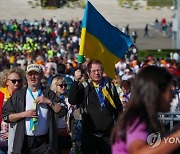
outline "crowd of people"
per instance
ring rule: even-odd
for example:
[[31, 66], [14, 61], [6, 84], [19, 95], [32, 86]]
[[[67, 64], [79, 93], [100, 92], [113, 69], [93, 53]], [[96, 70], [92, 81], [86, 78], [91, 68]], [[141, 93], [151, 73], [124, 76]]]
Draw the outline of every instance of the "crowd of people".
[[0, 68], [5, 67], [9, 64], [11, 65], [18, 64], [22, 66], [27, 63], [28, 64], [33, 61], [37, 61], [40, 63], [47, 62], [48, 59], [53, 57], [56, 63], [59, 63], [59, 61], [71, 61], [77, 54], [79, 47], [80, 29], [81, 21], [62, 22], [58, 22], [55, 17], [49, 20], [42, 19], [41, 21], [35, 21], [31, 22], [25, 19], [22, 21], [13, 20], [7, 21], [0, 21], [0, 45], [1, 61]]
[[[177, 52], [171, 54], [171, 59], [157, 59], [152, 56], [148, 57], [142, 61], [138, 61], [138, 51], [136, 46], [132, 46], [125, 56], [125, 59], [120, 60], [115, 66], [115, 76], [112, 80], [105, 74], [103, 66], [101, 62], [97, 60], [91, 60], [87, 58], [80, 68], [77, 62], [77, 58], [79, 47], [81, 25], [81, 21], [59, 22], [55, 17], [49, 20], [36, 21], [31, 22], [25, 19], [22, 21], [13, 20], [7, 21], [0, 21], [0, 70], [1, 74], [0, 103], [1, 120], [0, 143], [0, 153], [37, 154], [41, 153], [74, 154], [96, 154], [154, 153], [162, 152], [172, 153], [179, 148], [179, 144], [170, 144], [163, 142], [156, 150], [149, 147], [146, 141], [147, 137], [152, 133], [159, 132], [162, 137], [166, 136], [165, 127], [157, 118], [157, 112], [180, 111], [179, 91], [180, 85], [180, 73], [179, 56]], [[180, 137], [180, 129], [178, 129], [168, 137]], [[129, 24], [126, 30], [129, 31]]]

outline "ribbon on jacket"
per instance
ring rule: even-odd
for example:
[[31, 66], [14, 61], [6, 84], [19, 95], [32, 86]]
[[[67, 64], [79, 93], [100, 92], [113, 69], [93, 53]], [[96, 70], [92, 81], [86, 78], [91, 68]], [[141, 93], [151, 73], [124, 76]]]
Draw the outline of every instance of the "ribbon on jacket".
[[103, 106], [105, 106], [104, 101], [103, 95], [105, 97], [106, 97], [112, 106], [112, 107], [116, 109], [115, 103], [114, 102], [106, 88], [105, 84], [103, 84], [97, 85], [96, 83], [92, 82], [94, 87], [97, 89], [97, 92], [99, 100], [101, 104], [101, 108]]

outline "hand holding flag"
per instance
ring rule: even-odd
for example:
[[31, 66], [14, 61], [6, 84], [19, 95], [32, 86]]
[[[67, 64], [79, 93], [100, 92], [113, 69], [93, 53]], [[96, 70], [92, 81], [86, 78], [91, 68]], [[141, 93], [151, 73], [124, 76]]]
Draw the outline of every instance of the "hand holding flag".
[[88, 0], [87, 2], [82, 23], [81, 39], [80, 46], [78, 61], [80, 63], [84, 62], [83, 61], [84, 56], [89, 58], [92, 59], [96, 59], [101, 61], [104, 67], [105, 72], [109, 77], [114, 78], [115, 74], [115, 64], [121, 59], [119, 58], [124, 58], [125, 53], [132, 44], [132, 40], [131, 40], [130, 36], [123, 33], [117, 28], [111, 25], [94, 7]]

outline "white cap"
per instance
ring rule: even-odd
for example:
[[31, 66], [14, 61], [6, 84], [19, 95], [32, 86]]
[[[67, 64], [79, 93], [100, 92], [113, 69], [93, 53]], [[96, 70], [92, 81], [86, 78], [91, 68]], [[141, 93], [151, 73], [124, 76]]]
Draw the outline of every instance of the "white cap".
[[125, 72], [130, 72], [130, 70], [129, 69], [125, 69], [124, 73]]
[[39, 72], [37, 73], [42, 73], [43, 71], [42, 67], [40, 65], [36, 64], [31, 64], [27, 66], [27, 71], [26, 72], [28, 73], [32, 71]]

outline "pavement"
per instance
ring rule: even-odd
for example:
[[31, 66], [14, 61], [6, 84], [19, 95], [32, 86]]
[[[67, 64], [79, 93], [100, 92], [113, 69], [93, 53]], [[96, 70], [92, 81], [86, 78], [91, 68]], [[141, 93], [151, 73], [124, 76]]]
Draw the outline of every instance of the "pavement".
[[[154, 29], [150, 29], [150, 38], [143, 38], [144, 28], [147, 23], [151, 25], [157, 18], [160, 22], [162, 18], [166, 18], [168, 22], [172, 21], [172, 17], [173, 13], [170, 9], [166, 8], [158, 9], [147, 9], [146, 2], [145, 0], [134, 0], [139, 3], [141, 7], [137, 10], [130, 8], [126, 8], [118, 6], [118, 0], [89, 0], [95, 7], [106, 19], [108, 21], [113, 25], [117, 26], [120, 28], [129, 24], [130, 31], [136, 29], [138, 34], [137, 45], [139, 49], [153, 49], [172, 48], [172, 38], [163, 37], [160, 32], [156, 32]], [[25, 18], [31, 21], [36, 20], [34, 19], [41, 20], [42, 18], [49, 19], [55, 16], [58, 20], [62, 21], [66, 20], [67, 21], [74, 19], [82, 19], [84, 11], [84, 9], [80, 8], [71, 8], [65, 7], [58, 9], [43, 9], [39, 6], [40, 7], [32, 8], [28, 3], [28, 1], [36, 2], [33, 0], [0, 0], [0, 20], [4, 20], [15, 19], [22, 20]]]
[[137, 45], [138, 49], [166, 49], [172, 49], [174, 48], [173, 45], [172, 37], [163, 36], [161, 32], [159, 31], [153, 30], [155, 29], [150, 29], [149, 32], [149, 38], [144, 38], [144, 29], [133, 29], [133, 27], [130, 31], [130, 35], [132, 30], [136, 30], [137, 32], [138, 37], [136, 43], [136, 47]]

